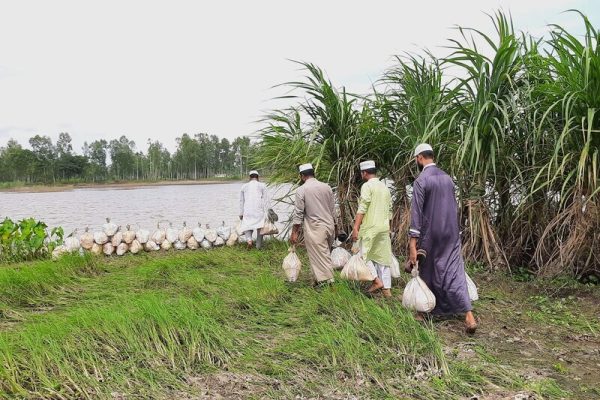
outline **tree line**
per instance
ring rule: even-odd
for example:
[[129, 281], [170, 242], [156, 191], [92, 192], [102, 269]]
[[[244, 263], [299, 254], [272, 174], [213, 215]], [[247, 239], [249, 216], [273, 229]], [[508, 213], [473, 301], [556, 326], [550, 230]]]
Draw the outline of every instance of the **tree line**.
[[193, 135], [184, 134], [176, 139], [177, 147], [173, 153], [169, 152], [160, 141], [148, 139], [144, 152], [134, 142], [124, 135], [119, 138], [108, 141], [104, 139], [85, 142], [80, 153], [74, 152], [70, 133], [62, 132], [55, 143], [47, 135], [35, 135], [28, 140], [30, 148], [25, 148], [16, 140], [10, 139], [4, 147], [0, 147], [0, 182], [42, 183], [47, 184], [78, 181], [85, 182], [96, 182], [134, 180], [182, 180], [240, 176], [246, 172], [251, 161], [253, 147], [249, 137], [237, 137], [233, 141], [204, 133]]

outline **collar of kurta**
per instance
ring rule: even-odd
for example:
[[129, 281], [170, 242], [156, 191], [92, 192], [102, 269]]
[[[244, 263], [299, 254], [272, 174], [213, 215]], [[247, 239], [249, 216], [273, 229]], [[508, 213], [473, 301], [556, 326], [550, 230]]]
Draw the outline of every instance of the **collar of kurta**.
[[377, 177], [372, 177], [374, 178], [370, 178], [368, 181], [368, 182], [375, 181], [379, 181], [379, 178]]
[[437, 166], [436, 165], [435, 163], [431, 163], [429, 164], [428, 164], [423, 167], [423, 171], [429, 167], [433, 166]]

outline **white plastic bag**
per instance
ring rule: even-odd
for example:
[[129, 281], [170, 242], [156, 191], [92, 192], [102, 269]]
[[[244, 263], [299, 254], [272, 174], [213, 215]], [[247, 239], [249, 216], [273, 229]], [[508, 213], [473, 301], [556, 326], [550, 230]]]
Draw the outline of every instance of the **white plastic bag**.
[[398, 260], [396, 256], [392, 254], [391, 259], [392, 257], [392, 262], [390, 266], [390, 271], [392, 279], [393, 278], [400, 278], [401, 276], [400, 265]]
[[221, 226], [218, 228], [217, 229], [217, 235], [220, 237], [225, 241], [227, 241], [229, 238], [231, 234], [231, 228], [225, 226], [225, 222], [223, 221]]
[[238, 237], [244, 234], [244, 232], [242, 230], [241, 226], [241, 222], [239, 222], [236, 224], [235, 231], [237, 233]]
[[145, 244], [150, 238], [150, 233], [148, 230], [142, 229], [138, 229], [140, 230], [136, 231], [136, 237], [135, 239], [141, 244]]
[[166, 230], [166, 240], [170, 242], [172, 244], [177, 240], [179, 235], [177, 230], [172, 227], [172, 224], [170, 224], [168, 228]]
[[93, 246], [94, 242], [94, 238], [93, 233], [89, 232], [89, 228], [86, 227], [85, 232], [81, 235], [80, 240], [81, 246], [86, 250], [91, 250]]
[[103, 245], [103, 253], [107, 256], [109, 256], [113, 254], [115, 250], [115, 249], [111, 242], [108, 242]]
[[295, 252], [295, 246], [290, 247], [288, 255], [284, 258], [282, 266], [288, 282], [295, 282], [298, 278], [301, 267], [301, 263], [299, 258]]
[[467, 285], [469, 296], [471, 301], [475, 301], [479, 300], [478, 289], [474, 282], [470, 277], [465, 270], [465, 273]]
[[144, 245], [144, 249], [149, 252], [152, 251], [156, 251], [160, 250], [160, 246], [155, 242], [152, 240], [148, 240]]
[[103, 246], [99, 244], [94, 242], [91, 249], [90, 248], [91, 253], [97, 255], [101, 255], [103, 250]]
[[160, 223], [157, 223], [157, 228], [153, 233], [150, 239], [156, 244], [160, 245], [165, 239], [166, 234], [164, 229], [160, 228]]
[[111, 241], [111, 243], [115, 249], [118, 245], [122, 243], [123, 239], [123, 232], [121, 231], [121, 227], [119, 227], [116, 233], [112, 236]]
[[205, 236], [205, 232], [200, 223], [198, 223], [198, 226], [193, 229], [192, 233], [195, 239], [198, 243], [200, 243], [204, 240]]
[[73, 232], [72, 236], [66, 238], [64, 242], [64, 245], [68, 253], [69, 252], [74, 252], [79, 250], [80, 248], [80, 243], [79, 239], [75, 236], [76, 232], [77, 231]]
[[103, 232], [104, 232], [106, 236], [111, 237], [117, 232], [118, 228], [118, 226], [110, 221], [110, 218], [106, 218], [106, 222], [103, 226]]
[[143, 245], [136, 239], [134, 239], [129, 247], [129, 251], [133, 254], [137, 254], [138, 253], [143, 249]]
[[218, 236], [213, 244], [215, 247], [219, 247], [225, 245], [225, 242], [222, 237]]
[[211, 243], [214, 243], [216, 240], [218, 236], [216, 230], [210, 228], [210, 227], [207, 223], [205, 233], [205, 239]]
[[403, 306], [409, 309], [424, 313], [429, 313], [435, 308], [436, 302], [435, 296], [419, 276], [418, 271], [418, 264], [411, 270], [412, 277], [406, 286], [403, 293], [402, 302]]
[[173, 243], [173, 247], [177, 250], [182, 250], [186, 249], [187, 244], [187, 240], [186, 242], [182, 242], [182, 241], [178, 239]]
[[373, 281], [375, 278], [370, 270], [367, 266], [364, 260], [360, 254], [353, 254], [350, 258], [347, 264], [343, 268], [341, 272], [341, 277], [345, 279], [357, 281]]
[[161, 246], [160, 246], [162, 250], [170, 250], [172, 248], [173, 244], [167, 239], [165, 239], [161, 244]]
[[66, 246], [64, 245], [59, 245], [61, 246], [57, 246], [52, 252], [52, 259], [55, 260], [59, 259], [62, 255], [69, 253], [69, 252]]
[[126, 230], [127, 231], [123, 232], [123, 242], [127, 244], [131, 244], [136, 237], [136, 232], [130, 229], [130, 225], [128, 225], [126, 226]]
[[123, 242], [116, 247], [116, 254], [119, 256], [123, 256], [129, 250], [129, 246], [127, 243]]
[[341, 272], [341, 277], [345, 279], [359, 281], [373, 281], [375, 278], [364, 260], [360, 251], [361, 247], [360, 243], [355, 243], [353, 246], [352, 251], [354, 254], [350, 258], [347, 263], [343, 268]]
[[193, 232], [191, 228], [187, 227], [186, 223], [184, 220], [182, 229], [179, 233], [179, 241], [183, 242], [181, 243], [186, 243], [188, 239], [192, 236]]
[[278, 234], [278, 230], [276, 226], [267, 218], [265, 218], [264, 224], [262, 228], [260, 230], [260, 234], [264, 236], [274, 235]]
[[204, 239], [200, 244], [202, 248], [208, 250], [212, 248], [212, 244], [206, 239]]
[[227, 246], [230, 247], [234, 246], [236, 244], [238, 240], [238, 236], [237, 232], [232, 232], [228, 239], [226, 243]]
[[196, 240], [194, 236], [191, 236], [187, 241], [186, 243], [188, 248], [192, 250], [195, 250], [199, 248], [199, 244], [197, 240]]
[[351, 257], [351, 253], [342, 247], [336, 247], [332, 250], [331, 255], [332, 260], [334, 267], [334, 268], [339, 269], [343, 268], [348, 262]]
[[98, 232], [94, 232], [93, 236], [94, 238], [94, 242], [99, 245], [103, 245], [108, 242], [109, 239], [107, 235], [102, 231], [96, 231]]

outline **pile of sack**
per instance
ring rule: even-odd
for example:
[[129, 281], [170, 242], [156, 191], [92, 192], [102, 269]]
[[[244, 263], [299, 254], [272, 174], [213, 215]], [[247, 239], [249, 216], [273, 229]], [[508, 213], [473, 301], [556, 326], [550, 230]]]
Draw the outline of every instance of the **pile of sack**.
[[182, 227], [177, 229], [170, 222], [168, 227], [161, 227], [159, 222], [156, 229], [152, 232], [144, 229], [133, 230], [129, 224], [124, 228], [113, 223], [108, 217], [100, 230], [92, 232], [88, 228], [77, 238], [77, 230], [66, 238], [63, 244], [54, 249], [52, 255], [55, 259], [66, 253], [89, 251], [94, 254], [110, 256], [114, 254], [121, 256], [129, 253], [136, 254], [144, 251], [148, 252], [173, 249], [178, 250], [189, 249], [193, 250], [224, 246], [232, 246], [245, 240], [239, 231], [239, 226], [233, 230], [224, 223], [216, 229], [212, 229], [208, 224], [203, 228], [200, 223], [192, 229], [184, 222]]

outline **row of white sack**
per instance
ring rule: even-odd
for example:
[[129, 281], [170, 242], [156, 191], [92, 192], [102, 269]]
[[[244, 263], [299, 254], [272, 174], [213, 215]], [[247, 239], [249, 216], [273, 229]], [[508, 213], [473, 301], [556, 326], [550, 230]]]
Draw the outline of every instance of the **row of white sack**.
[[[403, 294], [403, 304], [406, 308], [425, 313], [431, 312], [435, 308], [436, 300], [434, 295], [423, 280], [419, 277], [418, 264], [411, 272], [412, 277], [405, 287]], [[333, 263], [336, 268], [342, 268], [341, 277], [345, 279], [357, 281], [373, 281], [375, 278], [367, 264], [360, 253], [352, 254], [343, 248], [335, 247], [331, 254]], [[297, 280], [301, 267], [301, 263], [293, 247], [292, 247], [283, 262], [283, 268], [289, 282], [294, 282]], [[477, 301], [479, 298], [477, 286], [465, 271], [465, 275], [469, 296], [471, 301]], [[396, 257], [392, 254], [392, 264], [390, 268], [392, 278], [400, 278], [400, 265]]]
[[212, 229], [207, 225], [203, 229], [199, 223], [196, 228], [192, 229], [186, 226], [185, 221], [181, 230], [174, 229], [171, 224], [168, 228], [162, 228], [158, 225], [156, 230], [151, 234], [149, 230], [141, 229], [133, 231], [128, 224], [125, 230], [114, 224], [107, 217], [107, 223], [103, 225], [102, 230], [92, 233], [86, 228], [85, 232], [78, 238], [76, 232], [64, 240], [64, 244], [56, 248], [52, 253], [55, 258], [64, 253], [70, 253], [82, 250], [87, 250], [93, 253], [110, 255], [114, 254], [122, 255], [128, 252], [135, 254], [143, 250], [150, 251], [166, 250], [173, 248], [180, 250], [187, 248], [192, 249], [218, 247], [226, 244], [231, 246], [238, 242], [245, 242], [245, 237], [239, 230], [239, 226], [234, 230], [224, 225], [216, 229]]

